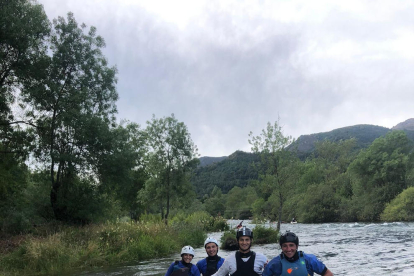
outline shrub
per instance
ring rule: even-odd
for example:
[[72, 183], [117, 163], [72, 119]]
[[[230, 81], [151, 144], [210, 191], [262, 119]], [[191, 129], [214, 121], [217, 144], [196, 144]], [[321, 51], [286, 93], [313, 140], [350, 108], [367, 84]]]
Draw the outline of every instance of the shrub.
[[257, 244], [262, 244], [277, 243], [279, 239], [279, 233], [276, 229], [270, 228], [265, 227], [260, 225], [257, 225], [254, 229], [254, 242]]

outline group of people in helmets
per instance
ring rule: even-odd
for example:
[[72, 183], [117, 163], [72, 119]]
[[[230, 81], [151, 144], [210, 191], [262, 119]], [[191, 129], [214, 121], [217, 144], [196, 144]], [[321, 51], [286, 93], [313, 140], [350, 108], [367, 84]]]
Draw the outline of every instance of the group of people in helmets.
[[282, 251], [282, 253], [274, 258], [269, 262], [265, 256], [259, 252], [255, 252], [250, 249], [253, 241], [253, 231], [245, 226], [238, 228], [236, 236], [239, 250], [227, 257], [226, 260], [217, 255], [219, 247], [217, 240], [211, 237], [207, 238], [204, 244], [205, 249], [208, 256], [197, 262], [196, 266], [191, 263], [194, 256], [194, 249], [190, 246], [183, 247], [181, 254], [181, 260], [173, 262], [164, 276], [200, 276], [201, 273], [204, 276], [256, 276], [260, 275], [267, 276], [313, 276], [315, 273], [324, 276], [333, 276], [333, 274], [315, 255], [302, 253], [302, 251], [298, 251], [299, 239], [294, 233], [288, 231], [281, 236], [279, 241]]

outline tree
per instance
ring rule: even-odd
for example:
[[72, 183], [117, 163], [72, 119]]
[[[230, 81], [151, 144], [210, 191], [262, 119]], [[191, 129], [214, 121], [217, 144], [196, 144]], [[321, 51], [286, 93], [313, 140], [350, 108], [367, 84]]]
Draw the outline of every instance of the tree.
[[332, 222], [337, 221], [340, 217], [336, 214], [341, 213], [339, 209], [345, 205], [339, 203], [343, 200], [348, 200], [352, 195], [352, 189], [349, 181], [346, 181], [346, 171], [348, 166], [355, 156], [356, 140], [354, 139], [336, 141], [334, 142], [327, 140], [315, 143], [315, 151], [312, 157], [308, 158], [303, 165], [300, 179], [299, 179], [296, 191], [300, 196], [301, 200], [297, 203], [300, 211], [295, 217], [299, 217], [300, 220], [306, 222]]
[[136, 199], [139, 191], [143, 188], [144, 184], [148, 177], [146, 171], [145, 157], [148, 151], [146, 141], [146, 132], [142, 130], [138, 124], [124, 121], [119, 125], [108, 130], [104, 130], [99, 136], [107, 138], [100, 145], [95, 145], [103, 148], [92, 151], [96, 154], [94, 157], [97, 168], [101, 191], [112, 195], [121, 205], [123, 210], [127, 210], [131, 219], [137, 219], [143, 209]]
[[23, 80], [27, 81], [34, 77], [38, 71], [41, 71], [45, 57], [45, 39], [48, 35], [50, 30], [49, 26], [49, 22], [42, 6], [33, 1], [27, 0], [0, 0], [0, 116], [2, 125], [8, 122], [11, 109], [9, 109], [14, 100], [14, 92], [19, 86]]
[[287, 147], [295, 140], [290, 136], [285, 136], [278, 120], [272, 125], [269, 121], [266, 129], [263, 129], [260, 135], [254, 137], [251, 131], [248, 137], [252, 137], [248, 141], [251, 146], [252, 153], [253, 152], [261, 155], [262, 164], [266, 168], [263, 177], [274, 191], [273, 196], [277, 196], [277, 200], [279, 205], [278, 212], [278, 219], [277, 230], [280, 230], [280, 224], [282, 220], [283, 205], [291, 189], [292, 180], [294, 177], [293, 168], [296, 162], [296, 158], [292, 151], [287, 150]]
[[387, 204], [381, 216], [381, 221], [414, 221], [414, 187], [409, 187], [403, 191], [395, 198], [391, 202]]
[[149, 177], [145, 184], [144, 190], [140, 191], [139, 200], [144, 203], [149, 204], [157, 204], [163, 220], [168, 224], [168, 218], [170, 211], [173, 202], [178, 203], [177, 198], [183, 199], [189, 193], [194, 193], [189, 179], [191, 171], [195, 168], [198, 163], [198, 158], [197, 149], [192, 140], [186, 126], [183, 122], [179, 122], [173, 115], [158, 119], [153, 116], [152, 120], [147, 122], [147, 126], [146, 130], [150, 154], [147, 155], [147, 170]]
[[408, 169], [409, 154], [412, 148], [412, 143], [403, 131], [391, 131], [384, 137], [377, 138], [368, 149], [362, 151], [350, 165], [348, 170], [353, 188], [353, 198], [354, 204], [360, 211], [357, 219], [365, 221], [378, 221], [385, 206], [388, 203], [404, 190], [407, 186], [406, 176]]
[[39, 78], [39, 72], [43, 71], [45, 67], [46, 53], [46, 39], [50, 31], [50, 23], [44, 11], [42, 6], [33, 1], [27, 0], [0, 0], [0, 144], [0, 155], [7, 154], [12, 154], [17, 158], [25, 159], [28, 154], [29, 146], [31, 138], [21, 125], [22, 123], [31, 124], [29, 122], [16, 119], [12, 111], [12, 106], [16, 104], [17, 95], [23, 82], [27, 82]]
[[90, 174], [95, 167], [90, 163], [91, 152], [98, 148], [94, 145], [106, 138], [97, 135], [96, 129], [100, 127], [107, 128], [114, 120], [114, 114], [116, 110], [115, 102], [118, 97], [115, 86], [116, 80], [116, 68], [110, 68], [100, 49], [105, 46], [103, 38], [96, 35], [96, 28], [92, 27], [85, 34], [85, 24], [79, 27], [72, 13], [68, 13], [67, 21], [61, 17], [53, 21], [53, 31], [49, 41], [49, 51], [51, 55], [48, 60], [47, 67], [41, 80], [32, 80], [23, 82], [21, 91], [23, 99], [28, 105], [27, 117], [35, 123], [36, 127], [32, 129], [36, 136], [36, 148], [34, 154], [37, 159], [47, 165], [50, 173], [51, 189], [50, 197], [52, 207], [57, 220], [67, 220], [66, 206], [62, 206], [59, 201], [59, 193], [63, 185], [69, 185], [78, 181], [76, 176]]

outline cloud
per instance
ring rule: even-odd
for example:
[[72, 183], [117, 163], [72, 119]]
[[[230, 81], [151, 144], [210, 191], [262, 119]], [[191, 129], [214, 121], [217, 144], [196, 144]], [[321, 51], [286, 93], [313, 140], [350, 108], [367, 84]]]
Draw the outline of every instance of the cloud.
[[409, 1], [400, 1], [396, 4], [388, 1], [218, 1], [116, 1], [40, 0], [50, 18], [73, 11], [77, 20], [98, 27], [98, 33], [105, 38], [107, 46], [104, 52], [111, 64], [116, 64], [118, 69], [119, 117], [143, 124], [154, 114], [158, 117], [168, 116], [172, 113], [187, 125], [201, 155], [212, 156], [228, 155], [237, 150], [250, 150], [247, 141], [249, 131], [258, 134], [268, 121], [273, 122], [279, 118], [286, 134], [295, 136], [325, 131], [356, 124], [372, 124], [390, 127], [413, 116], [410, 104], [414, 98], [411, 88], [414, 83], [411, 73], [413, 69], [414, 20], [412, 16], [414, 5]]

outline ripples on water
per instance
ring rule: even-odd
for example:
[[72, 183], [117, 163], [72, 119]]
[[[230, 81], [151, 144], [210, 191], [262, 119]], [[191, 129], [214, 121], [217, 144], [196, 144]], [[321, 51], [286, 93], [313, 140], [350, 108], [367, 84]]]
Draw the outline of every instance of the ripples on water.
[[[414, 248], [413, 244], [414, 234], [414, 223], [381, 223], [375, 224], [353, 223], [311, 224], [281, 224], [281, 233], [287, 230], [294, 232], [299, 236], [300, 244], [299, 249], [306, 253], [313, 254], [320, 258], [331, 271], [336, 275], [368, 276], [373, 275], [377, 276], [382, 275], [394, 276], [401, 275], [414, 275]], [[156, 259], [133, 265], [114, 268], [92, 273], [86, 272], [75, 275], [90, 276], [112, 275], [133, 276], [162, 276], [173, 261], [180, 259], [179, 252], [168, 258]], [[265, 245], [254, 245], [251, 249], [263, 253], [270, 260], [281, 252], [280, 247], [276, 244], [269, 244]], [[206, 256], [204, 248], [196, 248], [193, 264]], [[225, 257], [233, 253], [228, 251], [220, 250], [218, 255]], [[221, 233], [211, 233], [212, 236], [219, 240]], [[240, 221], [229, 221], [230, 225], [234, 227]], [[254, 226], [245, 222], [244, 225], [254, 228]], [[271, 227], [276, 227], [276, 224], [266, 224]]]

